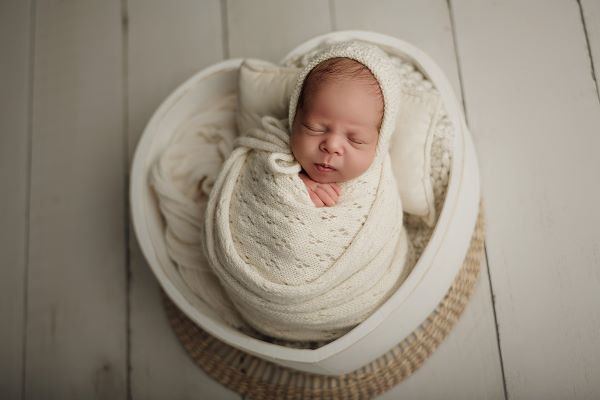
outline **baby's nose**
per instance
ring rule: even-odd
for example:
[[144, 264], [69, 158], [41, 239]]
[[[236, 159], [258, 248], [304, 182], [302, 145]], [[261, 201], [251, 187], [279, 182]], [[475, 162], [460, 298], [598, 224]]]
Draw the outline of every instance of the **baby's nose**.
[[337, 135], [329, 135], [329, 137], [325, 138], [321, 144], [321, 149], [330, 153], [335, 153], [342, 154], [343, 146], [343, 144], [341, 138], [337, 137]]

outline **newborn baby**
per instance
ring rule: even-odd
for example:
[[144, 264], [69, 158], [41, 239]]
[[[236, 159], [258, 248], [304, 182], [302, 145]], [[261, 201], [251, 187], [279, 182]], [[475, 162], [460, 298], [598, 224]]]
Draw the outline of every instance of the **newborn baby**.
[[206, 210], [203, 242], [207, 259], [241, 318], [261, 333], [284, 340], [317, 341], [337, 338], [364, 320], [394, 293], [399, 286], [407, 251], [406, 232], [402, 223], [402, 207], [388, 152], [390, 138], [394, 130], [399, 98], [398, 77], [391, 61], [380, 48], [358, 42], [344, 42], [331, 45], [314, 56], [300, 74], [290, 99], [289, 118], [283, 121], [266, 115], [262, 120], [262, 127], [237, 138], [231, 155], [227, 158], [210, 194]]
[[370, 166], [374, 158], [383, 114], [383, 96], [376, 79], [366, 66], [352, 59], [339, 57], [326, 60], [316, 66], [307, 77], [299, 99], [291, 136], [291, 150], [302, 167], [300, 177], [306, 186], [312, 201], [317, 207], [332, 206], [336, 203], [342, 191], [336, 182], [344, 182], [359, 176]]

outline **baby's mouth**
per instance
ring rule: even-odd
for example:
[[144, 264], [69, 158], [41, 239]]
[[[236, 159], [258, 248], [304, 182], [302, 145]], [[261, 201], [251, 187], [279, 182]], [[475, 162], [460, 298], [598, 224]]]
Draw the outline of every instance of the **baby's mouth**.
[[318, 163], [320, 164], [315, 164], [320, 171], [334, 171], [337, 170], [333, 167], [327, 164], [323, 163]]

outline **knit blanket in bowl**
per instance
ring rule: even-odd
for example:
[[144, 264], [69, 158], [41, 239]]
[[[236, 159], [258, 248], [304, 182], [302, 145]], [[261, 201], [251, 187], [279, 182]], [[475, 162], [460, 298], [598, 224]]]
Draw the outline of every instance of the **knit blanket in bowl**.
[[340, 184], [342, 194], [335, 206], [317, 208], [312, 202], [304, 184], [298, 175], [301, 168], [290, 151], [288, 121], [264, 116], [261, 129], [256, 129], [235, 140], [233, 151], [225, 161], [210, 193], [206, 210], [202, 243], [209, 263], [238, 312], [248, 324], [266, 335], [286, 340], [329, 340], [342, 335], [364, 320], [398, 289], [405, 264], [408, 243], [403, 223], [402, 207], [388, 154], [381, 163], [373, 164], [362, 176]]

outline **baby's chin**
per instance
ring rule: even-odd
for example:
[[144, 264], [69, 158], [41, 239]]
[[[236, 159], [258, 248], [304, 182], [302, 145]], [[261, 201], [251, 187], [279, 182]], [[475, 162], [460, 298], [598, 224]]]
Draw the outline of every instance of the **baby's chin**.
[[309, 175], [310, 178], [314, 181], [318, 183], [326, 184], [327, 183], [339, 183], [343, 180], [339, 179], [333, 179], [328, 178], [326, 179], [319, 177]]
[[304, 169], [306, 173], [312, 180], [316, 182], [325, 184], [326, 183], [339, 183], [344, 180], [338, 171], [333, 171], [324, 173], [320, 173], [317, 171], [308, 170]]

